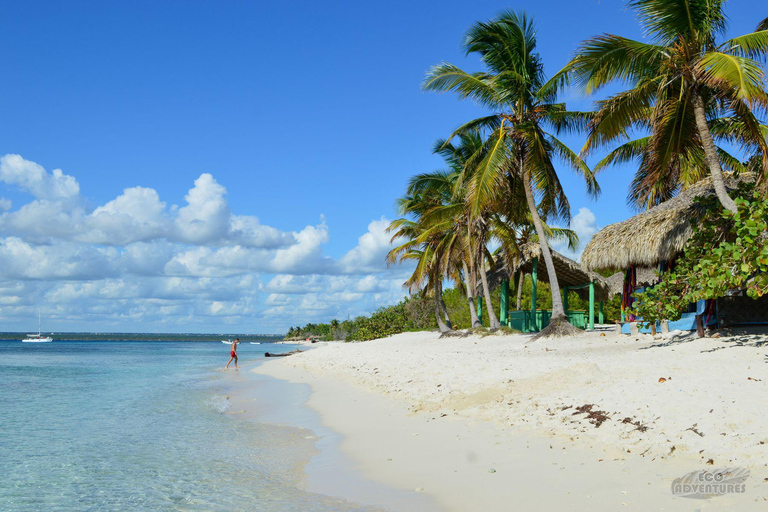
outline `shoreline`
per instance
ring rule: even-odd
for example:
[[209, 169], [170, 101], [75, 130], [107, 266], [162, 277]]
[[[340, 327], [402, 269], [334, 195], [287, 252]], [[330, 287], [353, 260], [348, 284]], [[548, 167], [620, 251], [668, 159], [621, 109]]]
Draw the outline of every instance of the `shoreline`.
[[[621, 376], [602, 370], [602, 356], [618, 362], [615, 371], [625, 371], [619, 363], [621, 352], [641, 367], [650, 353], [655, 364], [669, 356], [687, 345], [683, 359], [695, 352], [713, 354], [717, 365], [722, 358], [713, 345], [721, 346], [729, 340], [699, 340], [696, 345], [683, 338], [663, 346], [651, 337], [640, 342], [591, 334], [578, 339], [530, 343], [537, 352], [532, 358], [527, 352], [530, 335], [478, 337], [438, 341], [436, 333], [410, 333], [359, 344], [326, 344], [316, 350], [260, 365], [255, 372], [297, 384], [308, 384], [312, 391], [306, 405], [319, 413], [323, 425], [341, 434], [340, 448], [364, 477], [413, 494], [431, 496], [443, 510], [504, 510], [511, 502], [530, 510], [560, 507], [570, 510], [694, 510], [760, 509], [764, 506], [768, 489], [762, 481], [766, 473], [763, 447], [731, 450], [742, 433], [736, 431], [728, 443], [687, 432], [698, 439], [667, 454], [667, 445], [657, 439], [680, 443], [668, 432], [673, 429], [658, 418], [655, 422], [636, 415], [638, 423], [649, 428], [644, 435], [631, 439], [637, 429], [612, 413], [599, 429], [585, 416], [546, 408], [553, 397], [575, 401], [585, 389], [598, 397], [612, 396], [631, 407], [638, 398], [659, 399], [647, 389], [642, 397], [634, 396], [630, 375], [620, 395], [604, 384]], [[709, 500], [691, 500], [671, 495], [671, 481], [693, 470], [706, 469], [705, 459], [692, 448], [705, 441], [714, 455], [718, 444], [734, 453], [729, 461], [717, 456], [716, 468], [744, 464], [753, 471], [745, 494], [720, 496]], [[750, 373], [765, 374], [763, 348]], [[506, 406], [499, 384], [520, 401]], [[517, 409], [523, 421], [511, 421], [507, 409]], [[583, 357], [598, 359], [585, 372]], [[659, 354], [640, 351], [653, 346], [663, 351]], [[534, 381], [525, 383], [519, 373], [527, 373]], [[687, 421], [684, 409], [678, 421]], [[679, 367], [674, 378], [682, 379]], [[493, 371], [500, 363], [502, 372]]]
[[409, 512], [439, 510], [427, 495], [414, 496], [379, 482], [364, 477], [356, 466], [354, 459], [347, 456], [340, 448], [343, 437], [323, 423], [317, 411], [306, 405], [314, 392], [309, 385], [271, 376], [260, 369], [271, 360], [242, 366], [242, 373], [229, 383], [229, 400], [233, 414], [237, 414], [244, 420], [293, 428], [304, 432], [304, 439], [311, 440], [313, 447], [296, 475], [295, 484], [304, 491], [328, 496], [346, 501], [350, 507], [358, 507], [362, 510], [395, 510]]

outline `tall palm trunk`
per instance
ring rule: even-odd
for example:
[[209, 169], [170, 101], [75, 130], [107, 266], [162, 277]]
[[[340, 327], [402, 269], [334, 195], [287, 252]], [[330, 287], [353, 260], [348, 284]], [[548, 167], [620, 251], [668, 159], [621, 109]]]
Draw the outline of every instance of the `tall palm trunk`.
[[489, 326], [491, 330], [498, 330], [501, 326], [496, 314], [491, 300], [490, 290], [488, 285], [487, 276], [482, 255], [479, 259], [479, 269], [487, 311], [489, 319]]
[[453, 329], [452, 322], [450, 319], [446, 305], [443, 298], [442, 288], [442, 284], [441, 286], [440, 301], [440, 306], [443, 314], [445, 323], [450, 329]]
[[546, 237], [542, 222], [537, 210], [529, 176], [523, 172], [523, 182], [526, 199], [539, 240], [542, 256], [544, 260], [549, 278], [552, 297], [552, 318], [565, 317], [565, 313], [558, 282], [551, 254]]
[[483, 327], [479, 320], [474, 302], [474, 296], [475, 284], [473, 281], [473, 275], [470, 273], [466, 262], [462, 262], [465, 278], [465, 282], [467, 299], [470, 312], [471, 323], [472, 327]]
[[516, 303], [516, 310], [519, 311], [521, 310], [521, 304], [523, 289], [522, 291], [525, 276], [521, 270], [518, 280], [517, 292]]
[[440, 305], [440, 300], [442, 292], [442, 289], [437, 272], [435, 272], [433, 293], [434, 297], [434, 302], [435, 314], [438, 326], [441, 333], [445, 333], [451, 331], [451, 328], [447, 326], [444, 322], [442, 318], [442, 313]]
[[724, 182], [723, 173], [717, 153], [706, 119], [706, 115], [701, 94], [697, 91], [693, 91], [691, 95], [691, 99], [694, 111], [696, 124], [700, 137], [705, 156], [707, 161], [716, 194], [723, 207], [734, 213], [738, 210], [734, 201], [728, 195]]

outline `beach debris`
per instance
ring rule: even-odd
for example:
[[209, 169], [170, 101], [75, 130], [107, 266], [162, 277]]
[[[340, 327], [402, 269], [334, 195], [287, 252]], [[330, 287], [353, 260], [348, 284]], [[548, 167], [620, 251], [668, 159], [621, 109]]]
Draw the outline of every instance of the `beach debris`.
[[658, 382], [661, 383], [667, 382], [666, 381], [667, 379], [662, 377], [660, 378], [659, 378]]
[[424, 489], [419, 487], [420, 488], [416, 488], [415, 491], [416, 492], [423, 492]]
[[700, 437], [704, 437], [704, 434], [697, 429], [697, 423], [696, 423], [691, 427], [685, 430], [687, 431], [691, 431], [696, 434], [700, 436]]
[[295, 350], [290, 352], [277, 354], [268, 352], [265, 353], [265, 357], [284, 357], [303, 352], [302, 350], [297, 349]]
[[752, 377], [748, 377], [748, 380], [759, 382], [762, 380], [760, 379], [754, 378]]
[[611, 419], [606, 411], [594, 410], [595, 404], [585, 404], [577, 408], [572, 415], [582, 414], [586, 414], [586, 418], [590, 421], [589, 422], [595, 426], [595, 428], [598, 428], [606, 421]]
[[625, 417], [621, 422], [621, 423], [626, 424], [630, 424], [635, 426], [635, 430], [642, 432], [645, 432], [650, 428], [643, 424], [638, 420], [629, 417]]
[[488, 473], [496, 473], [496, 470], [492, 468], [491, 467], [488, 471]]
[[706, 464], [708, 465], [712, 465], [714, 464], [714, 460], [710, 458], [711, 459], [707, 460]]

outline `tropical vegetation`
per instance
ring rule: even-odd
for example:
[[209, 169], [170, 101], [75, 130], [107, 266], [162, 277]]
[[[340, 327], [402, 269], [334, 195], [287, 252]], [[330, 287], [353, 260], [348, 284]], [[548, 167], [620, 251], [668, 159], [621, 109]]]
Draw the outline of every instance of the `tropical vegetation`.
[[[647, 39], [641, 41], [606, 33], [585, 40], [565, 67], [547, 80], [532, 19], [522, 12], [505, 11], [489, 21], [472, 24], [462, 44], [467, 54], [478, 57], [483, 70], [471, 72], [445, 62], [430, 68], [421, 87], [426, 91], [455, 94], [484, 108], [487, 114], [463, 124], [435, 143], [433, 151], [444, 159], [444, 169], [414, 175], [397, 204], [400, 217], [389, 225], [393, 247], [387, 256], [388, 265], [412, 261], [414, 270], [405, 283], [412, 297], [397, 305], [322, 332], [329, 338], [359, 339], [411, 329], [436, 328], [446, 334], [464, 327], [499, 329], [497, 280], [500, 273], [510, 276], [520, 266], [525, 245], [538, 242], [549, 279], [546, 306], [552, 308], [552, 320], [542, 335], [570, 334], [549, 243], [558, 240], [576, 248], [579, 238], [568, 228], [571, 207], [558, 170], [567, 167], [580, 176], [590, 197], [600, 195], [596, 174], [611, 166], [634, 162], [637, 169], [629, 187], [628, 201], [635, 209], [650, 209], [704, 179], [711, 180], [717, 197], [677, 265], [656, 288], [646, 292], [635, 306], [645, 319], [672, 318], [696, 298], [710, 298], [741, 286], [754, 296], [765, 294], [767, 255], [768, 128], [763, 119], [768, 109], [764, 65], [768, 52], [768, 18], [755, 20], [756, 31], [728, 39], [724, 0], [629, 0], [626, 5], [636, 13]], [[604, 91], [609, 85], [623, 90], [598, 99], [592, 112], [570, 111], [559, 98], [565, 88], [575, 88], [587, 96]], [[731, 198], [724, 183], [725, 173], [753, 175], [753, 187]], [[581, 151], [574, 151], [560, 139], [563, 134], [581, 134], [586, 137]], [[520, 277], [516, 306], [519, 310], [530, 282]], [[590, 169], [585, 159], [602, 150], [605, 155]], [[478, 314], [478, 302], [485, 302], [483, 320]], [[318, 330], [307, 327], [291, 331], [297, 334]], [[607, 317], [619, 317], [612, 303]]]

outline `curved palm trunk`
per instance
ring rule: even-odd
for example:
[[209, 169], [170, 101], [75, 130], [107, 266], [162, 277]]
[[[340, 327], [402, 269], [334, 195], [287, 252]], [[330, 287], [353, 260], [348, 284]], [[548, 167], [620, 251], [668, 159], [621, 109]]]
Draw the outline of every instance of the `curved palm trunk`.
[[442, 286], [441, 284], [440, 302], [440, 306], [444, 317], [445, 324], [451, 329], [453, 328], [452, 323], [450, 319], [446, 305], [443, 299]]
[[723, 207], [734, 213], [738, 210], [734, 201], [728, 195], [725, 185], [722, 170], [716, 148], [711, 135], [706, 119], [706, 115], [702, 98], [698, 91], [694, 91], [691, 95], [691, 98], [697, 127], [712, 179], [714, 188], [717, 196]]
[[445, 324], [442, 318], [442, 312], [440, 304], [442, 299], [442, 285], [440, 281], [440, 277], [435, 271], [434, 282], [434, 287], [433, 291], [434, 299], [435, 313], [438, 326], [441, 333], [445, 333], [451, 331], [451, 328]]
[[516, 306], [516, 310], [519, 311], [521, 310], [522, 290], [524, 282], [525, 275], [521, 272], [520, 272], [517, 289]]
[[482, 262], [479, 266], [480, 275], [483, 288], [484, 296], [489, 319], [489, 325], [491, 330], [496, 330], [501, 327], [500, 323], [495, 313], [491, 300], [490, 291], [487, 280], [487, 274]]
[[472, 327], [482, 327], [476, 312], [476, 307], [474, 303], [474, 296], [475, 284], [473, 280], [473, 275], [469, 273], [468, 267], [466, 262], [462, 262], [465, 278], [465, 282], [467, 299], [470, 312], [471, 323]]
[[546, 237], [542, 222], [537, 210], [529, 177], [524, 175], [523, 182], [526, 199], [538, 237], [543, 259], [544, 259], [550, 283], [552, 298], [552, 318], [563, 317], [565, 322], [565, 313], [559, 286], [551, 254]]

